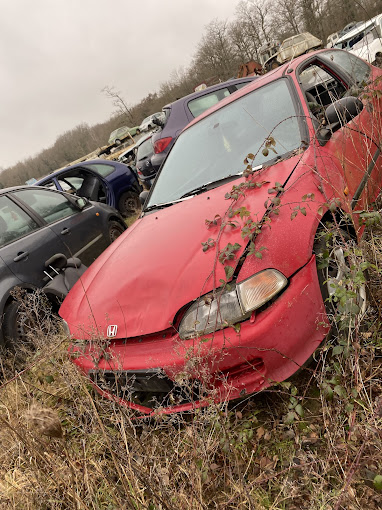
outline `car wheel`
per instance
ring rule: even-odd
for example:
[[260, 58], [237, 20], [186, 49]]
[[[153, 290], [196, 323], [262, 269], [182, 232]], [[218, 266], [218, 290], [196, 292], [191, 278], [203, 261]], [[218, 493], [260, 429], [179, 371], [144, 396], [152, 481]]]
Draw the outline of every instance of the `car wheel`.
[[108, 227], [109, 231], [109, 238], [111, 243], [117, 239], [125, 230], [125, 229], [118, 221], [112, 220], [111, 220]]
[[5, 341], [5, 346], [16, 352], [18, 345], [29, 343], [30, 339], [30, 334], [35, 332], [39, 328], [40, 318], [43, 323], [47, 315], [48, 310], [44, 303], [40, 302], [32, 301], [33, 294], [26, 294], [21, 298], [16, 301], [11, 301], [5, 308], [3, 318], [3, 333]]
[[136, 131], [136, 135], [139, 135], [141, 131], [139, 130], [141, 129], [137, 129]]
[[149, 124], [147, 129], [148, 131], [152, 129], [152, 126]]
[[[344, 307], [337, 298], [339, 289], [344, 289], [347, 293], [346, 280], [352, 279], [351, 270], [351, 263], [347, 254], [348, 248], [356, 242], [345, 229], [338, 229], [335, 239], [331, 238], [327, 241], [326, 231], [318, 231], [313, 247], [313, 251], [316, 255], [318, 279], [321, 287], [321, 292], [325, 305], [326, 310], [329, 315], [338, 314], [342, 315], [347, 314], [354, 314], [354, 310], [358, 310], [357, 314], [363, 314], [367, 308], [366, 288], [366, 284], [361, 284], [353, 289], [349, 289], [349, 295], [346, 299], [346, 303]], [[353, 290], [355, 294], [354, 298], [350, 297]]]
[[13, 300], [11, 303], [7, 305], [4, 311], [3, 322], [3, 331], [5, 342], [5, 346], [9, 348], [14, 348], [21, 342], [25, 342], [27, 338], [26, 331], [26, 318], [20, 311], [21, 304]]
[[130, 191], [124, 193], [121, 197], [119, 201], [119, 209], [122, 215], [125, 217], [135, 214], [140, 210], [141, 206], [139, 196], [137, 193]]
[[118, 145], [122, 144], [121, 143], [121, 140], [120, 139], [116, 139], [114, 143]]

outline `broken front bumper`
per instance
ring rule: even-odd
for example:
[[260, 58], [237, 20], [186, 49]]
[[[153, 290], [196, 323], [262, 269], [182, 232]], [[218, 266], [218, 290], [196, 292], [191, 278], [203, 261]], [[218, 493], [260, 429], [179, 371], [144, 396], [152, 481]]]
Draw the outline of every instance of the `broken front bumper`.
[[241, 323], [240, 332], [230, 327], [204, 337], [182, 341], [176, 331], [158, 333], [149, 337], [116, 341], [106, 348], [97, 358], [87, 350], [82, 353], [77, 348], [73, 360], [90, 379], [95, 387], [103, 396], [146, 415], [187, 411], [208, 405], [212, 402], [219, 403], [259, 391], [288, 378], [302, 366], [317, 348], [330, 330], [317, 276], [315, 258], [313, 255], [309, 262], [291, 278], [287, 289], [268, 307], [252, 314], [251, 318]]

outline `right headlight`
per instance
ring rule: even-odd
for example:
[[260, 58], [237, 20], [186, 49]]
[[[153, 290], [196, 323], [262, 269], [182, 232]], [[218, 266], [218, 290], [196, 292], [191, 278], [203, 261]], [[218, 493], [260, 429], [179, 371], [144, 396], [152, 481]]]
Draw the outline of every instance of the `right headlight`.
[[186, 312], [180, 323], [179, 330], [179, 334], [182, 339], [187, 339], [211, 333], [227, 326], [243, 320], [254, 310], [259, 308], [274, 297], [286, 286], [288, 281], [283, 274], [274, 269], [266, 269], [250, 277], [246, 280], [225, 291], [221, 292], [217, 291], [216, 296], [211, 293], [204, 296], [195, 301]]

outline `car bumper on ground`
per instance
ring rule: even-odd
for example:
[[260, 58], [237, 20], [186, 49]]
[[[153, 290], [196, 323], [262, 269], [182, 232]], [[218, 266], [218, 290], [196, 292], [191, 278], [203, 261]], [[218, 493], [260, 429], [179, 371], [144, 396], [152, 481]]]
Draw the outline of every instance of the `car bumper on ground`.
[[182, 341], [176, 332], [164, 332], [145, 338], [120, 340], [113, 343], [97, 358], [95, 351], [82, 353], [74, 344], [71, 349], [73, 360], [90, 379], [95, 387], [103, 396], [116, 401], [145, 415], [190, 411], [196, 408], [241, 397], [264, 389], [291, 376], [306, 362], [328, 333], [329, 327], [318, 281], [315, 260], [313, 255], [309, 262], [292, 277], [286, 290], [269, 306], [241, 324], [240, 332], [227, 328], [205, 337]]

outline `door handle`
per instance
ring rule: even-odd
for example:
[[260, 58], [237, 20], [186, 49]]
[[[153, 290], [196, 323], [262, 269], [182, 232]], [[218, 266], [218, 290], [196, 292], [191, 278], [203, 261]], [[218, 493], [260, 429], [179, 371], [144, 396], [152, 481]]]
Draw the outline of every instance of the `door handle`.
[[62, 236], [63, 235], [70, 233], [70, 229], [66, 227], [61, 231]]
[[28, 257], [29, 256], [29, 252], [19, 252], [17, 256], [13, 259], [15, 263], [16, 262], [22, 260]]

